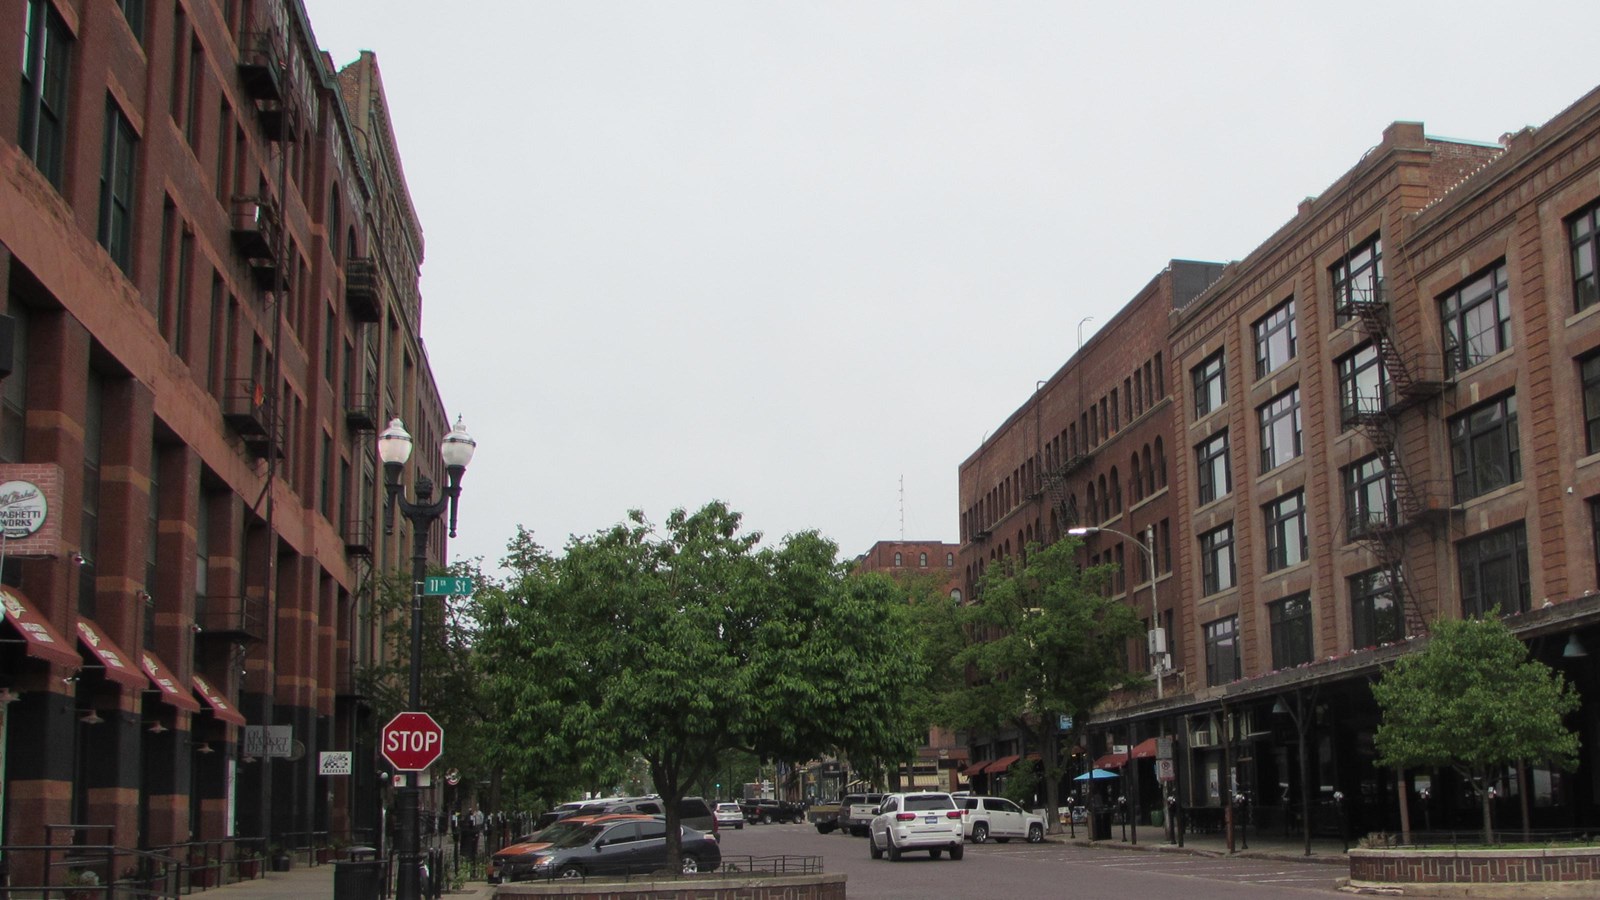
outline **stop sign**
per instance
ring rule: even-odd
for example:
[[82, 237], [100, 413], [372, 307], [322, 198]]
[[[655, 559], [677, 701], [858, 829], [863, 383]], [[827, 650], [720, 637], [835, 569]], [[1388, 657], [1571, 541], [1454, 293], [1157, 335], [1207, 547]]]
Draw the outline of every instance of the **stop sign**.
[[443, 732], [439, 724], [426, 712], [404, 712], [395, 716], [382, 730], [380, 737], [380, 749], [383, 755], [397, 771], [423, 771], [436, 761], [442, 752]]

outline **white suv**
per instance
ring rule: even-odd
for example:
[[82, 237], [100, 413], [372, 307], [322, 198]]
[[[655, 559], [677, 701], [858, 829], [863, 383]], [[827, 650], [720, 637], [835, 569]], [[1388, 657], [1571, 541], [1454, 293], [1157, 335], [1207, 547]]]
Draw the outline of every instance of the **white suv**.
[[714, 812], [715, 819], [719, 827], [731, 826], [737, 830], [742, 830], [745, 818], [739, 804], [731, 802], [721, 802], [716, 805]]
[[1046, 826], [1042, 817], [1026, 811], [1008, 799], [984, 796], [967, 796], [956, 799], [957, 806], [962, 808], [963, 830], [965, 837], [975, 843], [984, 843], [991, 837], [1002, 843], [1014, 838], [1024, 838], [1031, 843], [1042, 842]]
[[960, 860], [964, 856], [962, 813], [949, 793], [939, 792], [886, 794], [869, 827], [869, 848], [872, 859], [879, 859], [886, 853], [891, 861], [898, 861], [904, 851], [927, 850], [932, 859], [938, 859], [944, 851], [948, 851], [952, 860]]

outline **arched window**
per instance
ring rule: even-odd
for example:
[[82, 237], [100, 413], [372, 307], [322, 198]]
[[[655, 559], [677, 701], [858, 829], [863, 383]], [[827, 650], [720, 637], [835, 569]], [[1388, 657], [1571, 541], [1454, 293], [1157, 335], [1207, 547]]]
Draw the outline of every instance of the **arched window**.
[[893, 559], [893, 564], [898, 567], [902, 565], [902, 554], [899, 552], [895, 552]]
[[346, 260], [359, 257], [358, 251], [356, 233], [353, 225], [346, 233]]
[[1146, 492], [1149, 494], [1154, 494], [1156, 490], [1156, 478], [1152, 461], [1150, 445], [1146, 444], [1143, 449], [1144, 470], [1146, 482]]
[[1164, 452], [1164, 446], [1161, 438], [1157, 437], [1155, 441], [1155, 470], [1157, 474], [1157, 483], [1159, 487], [1167, 487], [1167, 464]]
[[339, 237], [342, 233], [342, 213], [339, 192], [339, 185], [335, 183], [331, 192], [328, 233], [332, 235], [331, 246], [335, 262], [339, 262], [341, 249]]
[[962, 591], [959, 589], [952, 589], [949, 596], [959, 605], [962, 601]]
[[945, 562], [946, 567], [953, 567], [954, 561], [954, 554], [951, 552], [947, 552]]
[[1110, 477], [1112, 500], [1112, 514], [1115, 515], [1122, 513], [1122, 490], [1117, 468], [1113, 467], [1110, 472]]
[[919, 567], [928, 567], [928, 555], [925, 551], [919, 554]]
[[1141, 476], [1141, 468], [1139, 456], [1137, 450], [1132, 456], [1130, 463], [1131, 476], [1130, 481], [1130, 497], [1136, 503], [1143, 498], [1143, 480]]
[[1095, 486], [1092, 481], [1088, 486], [1087, 493], [1086, 514], [1092, 519], [1097, 519], [1099, 514], [1099, 508], [1097, 505], [1097, 495]]

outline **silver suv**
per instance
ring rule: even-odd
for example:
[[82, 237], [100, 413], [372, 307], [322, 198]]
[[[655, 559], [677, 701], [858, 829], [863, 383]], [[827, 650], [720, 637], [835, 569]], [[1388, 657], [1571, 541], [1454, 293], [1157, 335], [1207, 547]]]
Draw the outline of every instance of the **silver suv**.
[[887, 854], [891, 861], [899, 861], [903, 852], [926, 850], [932, 859], [937, 859], [947, 850], [952, 860], [961, 860], [964, 854], [962, 812], [948, 792], [918, 792], [886, 794], [869, 827], [869, 853], [874, 860]]
[[1045, 823], [1041, 816], [1026, 811], [1005, 797], [970, 796], [956, 797], [956, 803], [963, 811], [963, 828], [965, 836], [974, 843], [983, 843], [992, 838], [1003, 843], [1014, 837], [1024, 838], [1031, 843], [1042, 842], [1045, 832]]

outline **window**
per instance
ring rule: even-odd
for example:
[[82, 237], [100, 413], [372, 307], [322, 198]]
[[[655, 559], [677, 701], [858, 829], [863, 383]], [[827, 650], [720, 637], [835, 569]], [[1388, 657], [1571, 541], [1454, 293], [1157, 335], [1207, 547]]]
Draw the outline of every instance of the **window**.
[[946, 567], [953, 567], [954, 563], [954, 554], [948, 551], [945, 558], [945, 563]]
[[125, 274], [132, 271], [131, 238], [136, 137], [131, 124], [113, 101], [108, 98], [105, 111], [105, 127], [99, 203], [98, 240]]
[[1530, 608], [1529, 566], [1524, 523], [1517, 524], [1458, 542], [1459, 577], [1462, 593], [1462, 615], [1468, 617], [1482, 617], [1498, 606], [1501, 616], [1525, 612]]
[[1452, 418], [1449, 423], [1455, 499], [1460, 502], [1521, 480], [1519, 443], [1515, 395], [1506, 395]]
[[128, 25], [136, 40], [142, 43], [144, 39], [144, 14], [145, 4], [144, 0], [117, 0], [117, 4], [123, 13]]
[[1294, 299], [1290, 298], [1253, 324], [1256, 364], [1256, 378], [1261, 378], [1281, 367], [1296, 356], [1297, 331]]
[[1503, 260], [1439, 300], [1439, 305], [1445, 355], [1445, 373], [1448, 378], [1477, 365], [1511, 346], [1509, 293]]
[[1394, 524], [1395, 498], [1394, 487], [1382, 455], [1373, 455], [1357, 462], [1345, 469], [1343, 474], [1347, 539], [1355, 540], [1375, 528]]
[[28, 0], [23, 38], [19, 146], [51, 183], [59, 189], [62, 185], [65, 136], [65, 120], [71, 37], [64, 22], [48, 0]]
[[1388, 387], [1386, 372], [1380, 362], [1375, 344], [1368, 343], [1337, 361], [1342, 424], [1347, 429], [1361, 416], [1379, 413], [1387, 406]]
[[925, 551], [919, 554], [919, 566], [924, 568], [928, 566], [928, 555]]
[[1205, 625], [1204, 630], [1206, 657], [1207, 684], [1212, 686], [1230, 683], [1240, 676], [1240, 651], [1237, 638], [1237, 616], [1231, 616]]
[[96, 592], [98, 549], [98, 533], [101, 479], [103, 406], [105, 394], [105, 380], [99, 373], [90, 370], [85, 385], [86, 396], [84, 421], [82, 498], [78, 576], [78, 614], [93, 619], [96, 612]]
[[1583, 393], [1583, 406], [1585, 425], [1586, 453], [1592, 454], [1600, 451], [1600, 350], [1580, 360], [1579, 366]]
[[1225, 377], [1223, 352], [1219, 351], [1192, 370], [1194, 390], [1194, 407], [1196, 419], [1202, 417], [1221, 406], [1225, 401]]
[[1299, 391], [1297, 386], [1268, 403], [1259, 409], [1261, 445], [1261, 470], [1265, 472], [1284, 464], [1301, 455], [1301, 421]]
[[1597, 259], [1600, 255], [1600, 203], [1594, 203], [1569, 221], [1569, 227], [1572, 267], [1574, 310], [1581, 311], [1600, 302], [1600, 277], [1597, 273]]
[[1335, 320], [1339, 325], [1352, 318], [1354, 304], [1377, 304], [1385, 302], [1381, 237], [1375, 236], [1350, 252], [1331, 268], [1335, 307]]
[[1231, 483], [1228, 432], [1224, 429], [1196, 447], [1198, 504], [1203, 505], [1231, 492]]
[[29, 319], [28, 310], [14, 297], [7, 312], [13, 319], [13, 346], [12, 350], [13, 368], [9, 376], [0, 381], [0, 462], [17, 463], [23, 460], [25, 444], [26, 404], [28, 373], [28, 345]]
[[1591, 522], [1592, 548], [1596, 570], [1595, 572], [1597, 581], [1600, 581], [1600, 499], [1592, 498], [1588, 501]]
[[1285, 669], [1309, 663], [1313, 658], [1311, 605], [1308, 593], [1301, 593], [1268, 605], [1271, 628], [1272, 664], [1274, 669]]
[[1351, 609], [1353, 632], [1353, 647], [1358, 648], [1373, 647], [1402, 639], [1404, 635], [1401, 599], [1394, 574], [1388, 569], [1376, 569], [1350, 578]]
[[1234, 541], [1231, 523], [1200, 535], [1202, 566], [1203, 595], [1210, 595], [1230, 588], [1235, 584]]
[[902, 565], [902, 554], [899, 552], [895, 552], [893, 559], [893, 564], [898, 567]]
[[1303, 490], [1297, 490], [1266, 505], [1265, 510], [1267, 557], [1267, 568], [1269, 572], [1295, 565], [1306, 560], [1308, 548], [1304, 495]]

